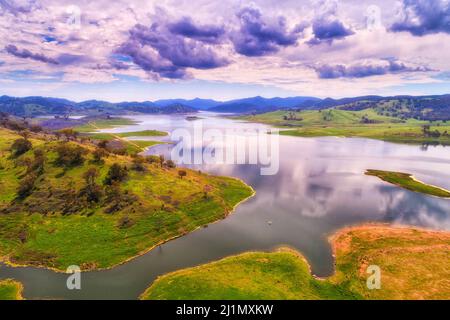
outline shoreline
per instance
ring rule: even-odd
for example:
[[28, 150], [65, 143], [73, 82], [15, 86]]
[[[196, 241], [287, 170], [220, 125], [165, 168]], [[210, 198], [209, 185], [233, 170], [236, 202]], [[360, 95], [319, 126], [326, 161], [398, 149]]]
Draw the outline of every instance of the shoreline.
[[[302, 260], [308, 268], [309, 275], [313, 278], [319, 281], [332, 281], [338, 274], [335, 267], [332, 274], [326, 277], [318, 277], [312, 273], [312, 266], [301, 251], [288, 245], [280, 245], [271, 250], [265, 251], [257, 251], [253, 250], [226, 256], [222, 258], [195, 266], [182, 269], [171, 272], [158, 276], [147, 288], [144, 292], [139, 295], [138, 299], [141, 300], [151, 289], [158, 281], [165, 277], [175, 276], [186, 271], [193, 271], [207, 267], [212, 264], [219, 263], [225, 260], [247, 255], [252, 254], [265, 253], [269, 254], [273, 253], [284, 252], [289, 253]], [[337, 229], [327, 237], [327, 241], [331, 247], [332, 251], [332, 256], [334, 260], [334, 267], [336, 266], [336, 254], [339, 244], [337, 240], [344, 235], [356, 230], [361, 231], [380, 228], [387, 228], [401, 230], [419, 231], [431, 234], [442, 234], [449, 235], [450, 231], [430, 229], [421, 227], [410, 226], [401, 224], [394, 224], [375, 222], [365, 222], [367, 223], [351, 225]]]
[[[242, 119], [241, 116], [236, 116], [234, 117], [228, 117], [231, 119], [244, 122], [258, 124], [262, 124], [267, 125], [273, 128], [279, 129], [279, 134], [285, 136], [304, 138], [321, 138], [325, 137], [346, 138], [353, 138], [370, 139], [374, 140], [400, 144], [413, 145], [421, 145], [425, 144], [446, 146], [450, 146], [450, 140], [446, 140], [442, 141], [438, 140], [422, 138], [412, 139], [413, 140], [400, 136], [392, 136], [392, 138], [388, 138], [381, 136], [379, 137], [367, 135], [368, 136], [360, 135], [333, 135], [309, 134], [290, 134], [290, 132], [298, 132], [299, 128], [284, 126], [276, 123], [246, 119]], [[313, 128], [316, 126], [311, 126], [309, 127], [302, 127], [305, 128]], [[318, 126], [320, 128], [322, 127]]]
[[[256, 192], [253, 187], [247, 184], [242, 180], [238, 178], [232, 177], [227, 177], [241, 182], [247, 186], [252, 192], [251, 195], [243, 199], [236, 204], [227, 212], [226, 212], [224, 217], [215, 221], [197, 227], [191, 231], [178, 235], [172, 237], [168, 239], [162, 241], [156, 244], [149, 248], [144, 250], [133, 256], [117, 264], [104, 268], [81, 270], [82, 273], [89, 272], [99, 272], [106, 271], [110, 270], [127, 263], [148, 253], [159, 246], [164, 244], [168, 242], [184, 236], [212, 224], [217, 223], [225, 219], [235, 211], [239, 205], [245, 202], [255, 196]], [[41, 265], [37, 265], [17, 264], [10, 261], [8, 256], [0, 256], [0, 262], [9, 267], [16, 268], [29, 268], [44, 269], [52, 271], [56, 273], [61, 273], [66, 274], [66, 271], [59, 269], [51, 267]], [[216, 177], [221, 177], [219, 176], [213, 176]]]
[[[366, 175], [375, 177], [382, 181], [401, 188], [406, 190], [424, 195], [429, 196], [440, 199], [450, 200], [450, 190], [441, 187], [426, 183], [418, 179], [412, 174], [400, 172], [386, 171], [382, 170], [370, 169], [366, 169], [365, 174]], [[433, 188], [449, 194], [449, 196], [439, 196], [428, 193], [426, 193], [408, 188], [404, 186], [399, 183], [391, 182], [384, 179], [380, 176], [375, 174], [370, 174], [370, 171], [378, 171], [391, 173], [395, 173], [407, 175], [411, 180], [420, 184], [424, 186]]]

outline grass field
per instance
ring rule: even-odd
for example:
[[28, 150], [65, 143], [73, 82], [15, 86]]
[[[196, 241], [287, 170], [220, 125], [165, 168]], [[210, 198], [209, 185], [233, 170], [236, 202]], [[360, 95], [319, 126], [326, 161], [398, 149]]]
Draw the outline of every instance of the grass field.
[[[391, 227], [384, 225], [367, 225], [343, 230], [334, 235], [331, 240], [336, 257], [336, 274], [326, 279], [317, 279], [311, 276], [308, 264], [300, 254], [290, 249], [283, 248], [271, 253], [259, 253], [253, 252], [231, 257], [204, 265], [171, 273], [158, 278], [146, 292], [142, 294], [141, 299], [206, 299], [221, 300], [244, 299], [429, 299], [450, 299], [450, 233], [423, 230], [411, 228]], [[366, 284], [369, 275], [366, 271], [369, 265], [378, 265], [381, 270], [381, 289], [369, 290]]]
[[[122, 143], [129, 154], [134, 154], [143, 152], [146, 148], [163, 143], [159, 141], [139, 140], [139, 138], [146, 137], [157, 137], [168, 136], [167, 132], [155, 130], [147, 130], [119, 133], [114, 133], [98, 132], [98, 130], [105, 129], [109, 129], [127, 125], [132, 125], [137, 123], [133, 120], [125, 118], [114, 118], [112, 119], [96, 120], [74, 128], [73, 129], [80, 134], [93, 140], [119, 141]], [[129, 140], [130, 136], [137, 139]]]
[[22, 285], [18, 282], [17, 282], [13, 280], [7, 279], [5, 280], [0, 280], [0, 301], [3, 300], [22, 300]]
[[[85, 161], [80, 165], [65, 167], [57, 165], [55, 147], [61, 142], [55, 141], [45, 141], [35, 134], [30, 138], [34, 148], [16, 159], [11, 158], [10, 145], [20, 136], [8, 130], [0, 128], [0, 257], [13, 264], [41, 266], [64, 271], [69, 265], [78, 265], [85, 270], [98, 269], [111, 267], [147, 251], [154, 246], [173, 238], [183, 235], [197, 228], [224, 218], [232, 211], [235, 205], [253, 194], [253, 190], [242, 182], [232, 178], [211, 176], [197, 171], [186, 170], [187, 175], [181, 179], [178, 173], [179, 169], [162, 166], [158, 163], [144, 164], [145, 171], [133, 170], [132, 157], [110, 154], [104, 158], [102, 163], [94, 163], [93, 154], [94, 146], [88, 143], [68, 142], [86, 149]], [[94, 166], [99, 173], [96, 182], [101, 187], [109, 169], [114, 162], [128, 168], [128, 178], [120, 184], [120, 192], [120, 207], [113, 214], [105, 211], [117, 197], [108, 202], [104, 195], [99, 203], [89, 204], [81, 201], [78, 195], [86, 184], [82, 175]], [[17, 192], [20, 182], [25, 176], [26, 168], [24, 164], [35, 157], [33, 153], [36, 148], [42, 150], [46, 157], [43, 173], [37, 180], [31, 194], [24, 199], [18, 199]]]
[[[441, 121], [432, 123], [411, 119], [403, 121], [398, 118], [380, 115], [372, 109], [368, 109], [360, 111], [350, 111], [333, 109], [318, 111], [311, 111], [293, 112], [279, 111], [255, 115], [238, 117], [238, 119], [269, 124], [283, 129], [279, 134], [286, 135], [304, 137], [334, 136], [351, 137], [363, 137], [396, 142], [413, 143], [435, 143], [450, 144], [450, 135], [444, 135], [444, 132], [450, 133], [450, 125]], [[423, 125], [430, 125], [430, 132], [437, 130], [442, 134], [438, 137], [424, 136], [423, 129]], [[368, 119], [370, 123], [363, 123], [362, 119]]]
[[375, 176], [385, 181], [398, 186], [406, 189], [412, 191], [429, 195], [446, 198], [450, 198], [450, 191], [437, 187], [425, 184], [413, 178], [411, 174], [403, 173], [399, 172], [395, 172], [376, 170], [370, 169], [366, 171], [366, 175]]
[[76, 127], [73, 129], [81, 133], [89, 133], [93, 131], [93, 130], [104, 129], [110, 129], [121, 126], [133, 125], [137, 124], [137, 122], [131, 119], [127, 118], [113, 118], [109, 119], [100, 119], [92, 121], [89, 122], [84, 125]]

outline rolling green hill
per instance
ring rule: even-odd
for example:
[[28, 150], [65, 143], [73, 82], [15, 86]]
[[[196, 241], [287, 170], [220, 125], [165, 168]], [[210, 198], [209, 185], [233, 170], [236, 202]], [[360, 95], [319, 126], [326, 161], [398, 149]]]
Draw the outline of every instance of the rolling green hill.
[[11, 264], [40, 266], [63, 271], [70, 265], [79, 265], [84, 271], [111, 267], [143, 253], [161, 243], [227, 216], [237, 204], [253, 194], [253, 190], [242, 182], [232, 178], [210, 176], [197, 171], [175, 168], [171, 162], [155, 156], [145, 158], [137, 156], [118, 155], [76, 138], [67, 141], [50, 134], [28, 133], [25, 139], [14, 131], [2, 128], [0, 132], [0, 257]]
[[265, 123], [276, 126], [283, 130], [279, 134], [306, 137], [329, 136], [360, 137], [364, 137], [391, 141], [395, 141], [409, 143], [435, 143], [450, 144], [450, 124], [445, 121], [437, 121], [431, 122], [410, 118], [406, 120], [379, 112], [373, 108], [354, 111], [333, 108], [333, 109], [298, 111], [279, 111], [255, 115], [251, 115], [236, 117], [239, 119], [248, 121]]

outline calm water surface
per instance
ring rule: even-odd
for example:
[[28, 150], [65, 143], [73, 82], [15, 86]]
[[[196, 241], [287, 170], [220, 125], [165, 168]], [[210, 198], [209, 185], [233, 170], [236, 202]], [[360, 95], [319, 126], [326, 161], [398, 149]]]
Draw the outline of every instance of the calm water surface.
[[[438, 229], [450, 230], [450, 201], [410, 192], [386, 183], [375, 177], [364, 176], [364, 171], [369, 168], [413, 173], [420, 180], [450, 189], [450, 148], [441, 146], [427, 147], [397, 144], [367, 139], [329, 138], [301, 138], [280, 136], [280, 169], [277, 175], [261, 177], [259, 165], [203, 165], [194, 167], [211, 173], [241, 178], [256, 190], [256, 196], [239, 206], [235, 212], [225, 220], [210, 225], [181, 238], [169, 242], [130, 262], [107, 271], [82, 273], [82, 291], [70, 291], [66, 289], [66, 275], [35, 268], [13, 268], [0, 265], [0, 278], [14, 278], [24, 283], [24, 297], [31, 299], [50, 298], [73, 299], [136, 299], [157, 276], [175, 270], [200, 264], [249, 250], [271, 250], [280, 245], [289, 245], [301, 251], [312, 265], [313, 273], [320, 276], [330, 275], [333, 271], [333, 261], [327, 237], [341, 227], [370, 221], [379, 221]], [[184, 116], [135, 116], [141, 123], [136, 126], [129, 126], [109, 131], [132, 131], [148, 129], [171, 131], [175, 128], [192, 128], [194, 121], [187, 121]], [[203, 129], [248, 128], [268, 128], [262, 125], [241, 122], [221, 118], [213, 114], [201, 113]], [[147, 153], [170, 154], [171, 145], [166, 144], [151, 149]]]

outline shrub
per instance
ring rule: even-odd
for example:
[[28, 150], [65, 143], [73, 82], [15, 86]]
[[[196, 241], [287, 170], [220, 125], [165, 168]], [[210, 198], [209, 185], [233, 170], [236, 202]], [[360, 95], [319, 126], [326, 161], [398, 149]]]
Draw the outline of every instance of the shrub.
[[27, 152], [32, 149], [32, 143], [28, 140], [24, 138], [20, 138], [16, 140], [15, 140], [11, 147], [11, 151], [15, 157], [19, 156]]
[[110, 168], [104, 181], [105, 186], [106, 185], [111, 185], [115, 182], [120, 182], [126, 179], [128, 175], [128, 171], [127, 171], [126, 167], [121, 166], [120, 164], [114, 163]]

